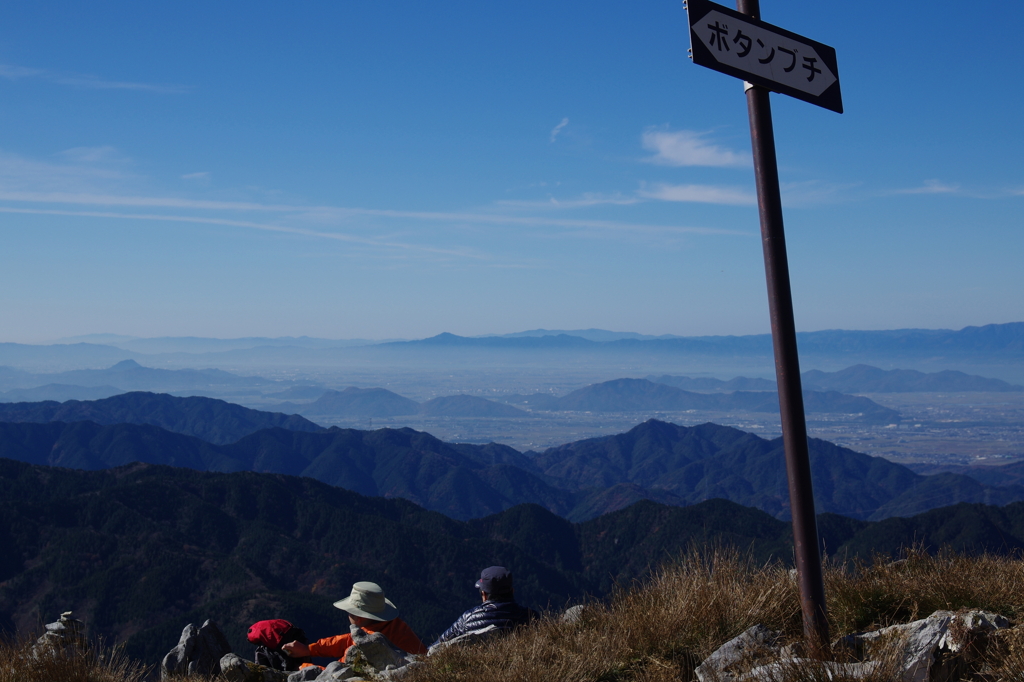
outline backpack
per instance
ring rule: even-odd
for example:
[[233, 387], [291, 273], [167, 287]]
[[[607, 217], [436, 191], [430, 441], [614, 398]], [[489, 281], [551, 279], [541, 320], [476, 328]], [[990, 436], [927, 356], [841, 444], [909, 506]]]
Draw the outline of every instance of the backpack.
[[302, 664], [311, 662], [310, 657], [296, 658], [290, 657], [281, 650], [281, 646], [292, 641], [298, 641], [304, 644], [309, 643], [303, 630], [282, 619], [271, 619], [257, 622], [250, 627], [247, 634], [248, 641], [256, 645], [255, 662], [274, 669], [284, 671], [297, 671]]

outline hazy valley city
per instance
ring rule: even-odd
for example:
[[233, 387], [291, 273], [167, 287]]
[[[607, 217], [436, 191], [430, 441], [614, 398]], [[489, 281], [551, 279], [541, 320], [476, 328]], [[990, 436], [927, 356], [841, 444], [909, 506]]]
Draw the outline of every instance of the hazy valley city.
[[531, 1], [505, 6], [472, 3], [88, 5], [14, 3], [0, 31], [0, 545], [0, 679], [15, 682], [270, 682], [563, 680], [567, 682], [1007, 681], [1024, 679], [1024, 170], [1014, 67], [1024, 65], [1011, 28], [1024, 25], [1024, 8], [1011, 5], [967, 22], [962, 7], [824, 6], [803, 2], [544, 4]]

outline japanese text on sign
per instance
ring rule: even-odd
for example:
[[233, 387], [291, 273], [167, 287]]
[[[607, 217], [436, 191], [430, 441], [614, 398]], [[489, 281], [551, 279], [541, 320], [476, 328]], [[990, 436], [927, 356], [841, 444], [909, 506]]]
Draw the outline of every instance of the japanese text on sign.
[[691, 26], [693, 32], [719, 62], [815, 96], [820, 95], [838, 80], [836, 75], [825, 65], [813, 46], [799, 42], [787, 36], [777, 34], [761, 27], [724, 14], [713, 9]]

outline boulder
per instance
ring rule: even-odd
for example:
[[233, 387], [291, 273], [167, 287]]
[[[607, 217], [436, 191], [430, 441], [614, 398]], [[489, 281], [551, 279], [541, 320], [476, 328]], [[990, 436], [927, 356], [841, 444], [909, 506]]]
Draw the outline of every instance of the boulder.
[[803, 680], [856, 680], [871, 679], [877, 668], [877, 664], [873, 662], [841, 663], [820, 661], [815, 659], [793, 658], [773, 662], [756, 668], [738, 678], [738, 682], [775, 682], [792, 679]]
[[345, 661], [359, 674], [371, 675], [376, 672], [404, 667], [417, 658], [392, 644], [385, 635], [375, 632], [366, 632], [354, 624], [349, 627], [354, 644], [345, 652]]
[[943, 682], [965, 676], [974, 665], [979, 662], [986, 648], [989, 635], [998, 630], [1009, 627], [1009, 621], [1001, 615], [978, 610], [959, 612], [937, 611], [924, 619], [853, 636], [862, 642], [863, 657], [871, 658], [880, 646], [891, 646], [899, 643], [903, 650], [902, 682]]
[[311, 682], [319, 677], [318, 676], [324, 671], [319, 666], [313, 665], [309, 665], [297, 671], [291, 672], [287, 678], [287, 682]]
[[[779, 648], [774, 645], [779, 635], [762, 625], [754, 626], [718, 649], [696, 669], [699, 682], [766, 682], [785, 679], [840, 679], [851, 680], [894, 677], [904, 682], [950, 682], [968, 679], [983, 663], [988, 641], [992, 634], [1011, 625], [1009, 621], [1000, 615], [978, 610], [958, 612], [937, 611], [926, 618], [873, 631], [846, 636], [832, 645], [833, 653], [840, 658], [853, 659], [848, 662], [825, 662], [802, 657], [798, 647]], [[766, 659], [767, 663], [756, 665], [757, 659]]]
[[586, 605], [582, 604], [569, 607], [560, 617], [561, 622], [568, 624], [573, 624], [580, 623], [584, 617], [584, 613], [586, 610]]
[[697, 667], [695, 672], [699, 682], [717, 682], [736, 679], [736, 671], [732, 670], [738, 663], [744, 662], [748, 664], [754, 659], [770, 654], [781, 633], [771, 630], [760, 623], [749, 628], [739, 635], [721, 646]]
[[319, 676], [315, 678], [316, 682], [339, 682], [343, 680], [352, 680], [359, 679], [360, 676], [353, 670], [351, 666], [340, 661], [334, 661], [327, 666], [320, 672]]
[[219, 665], [221, 676], [228, 682], [286, 682], [290, 676], [289, 672], [281, 671], [244, 659], [233, 653], [229, 653], [220, 658]]
[[172, 677], [190, 675], [215, 675], [220, 673], [220, 661], [227, 654], [231, 653], [229, 643], [212, 620], [206, 620], [199, 629], [193, 624], [186, 625], [178, 644], [163, 659], [160, 666], [160, 680], [166, 680]]

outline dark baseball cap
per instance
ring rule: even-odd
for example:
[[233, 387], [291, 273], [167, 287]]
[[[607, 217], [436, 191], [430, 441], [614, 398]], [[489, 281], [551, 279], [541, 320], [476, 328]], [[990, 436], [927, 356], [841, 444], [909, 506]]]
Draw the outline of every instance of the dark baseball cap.
[[512, 575], [506, 568], [499, 566], [492, 566], [482, 570], [479, 579], [475, 584], [477, 589], [489, 595], [502, 596], [511, 594], [513, 590], [513, 584]]

